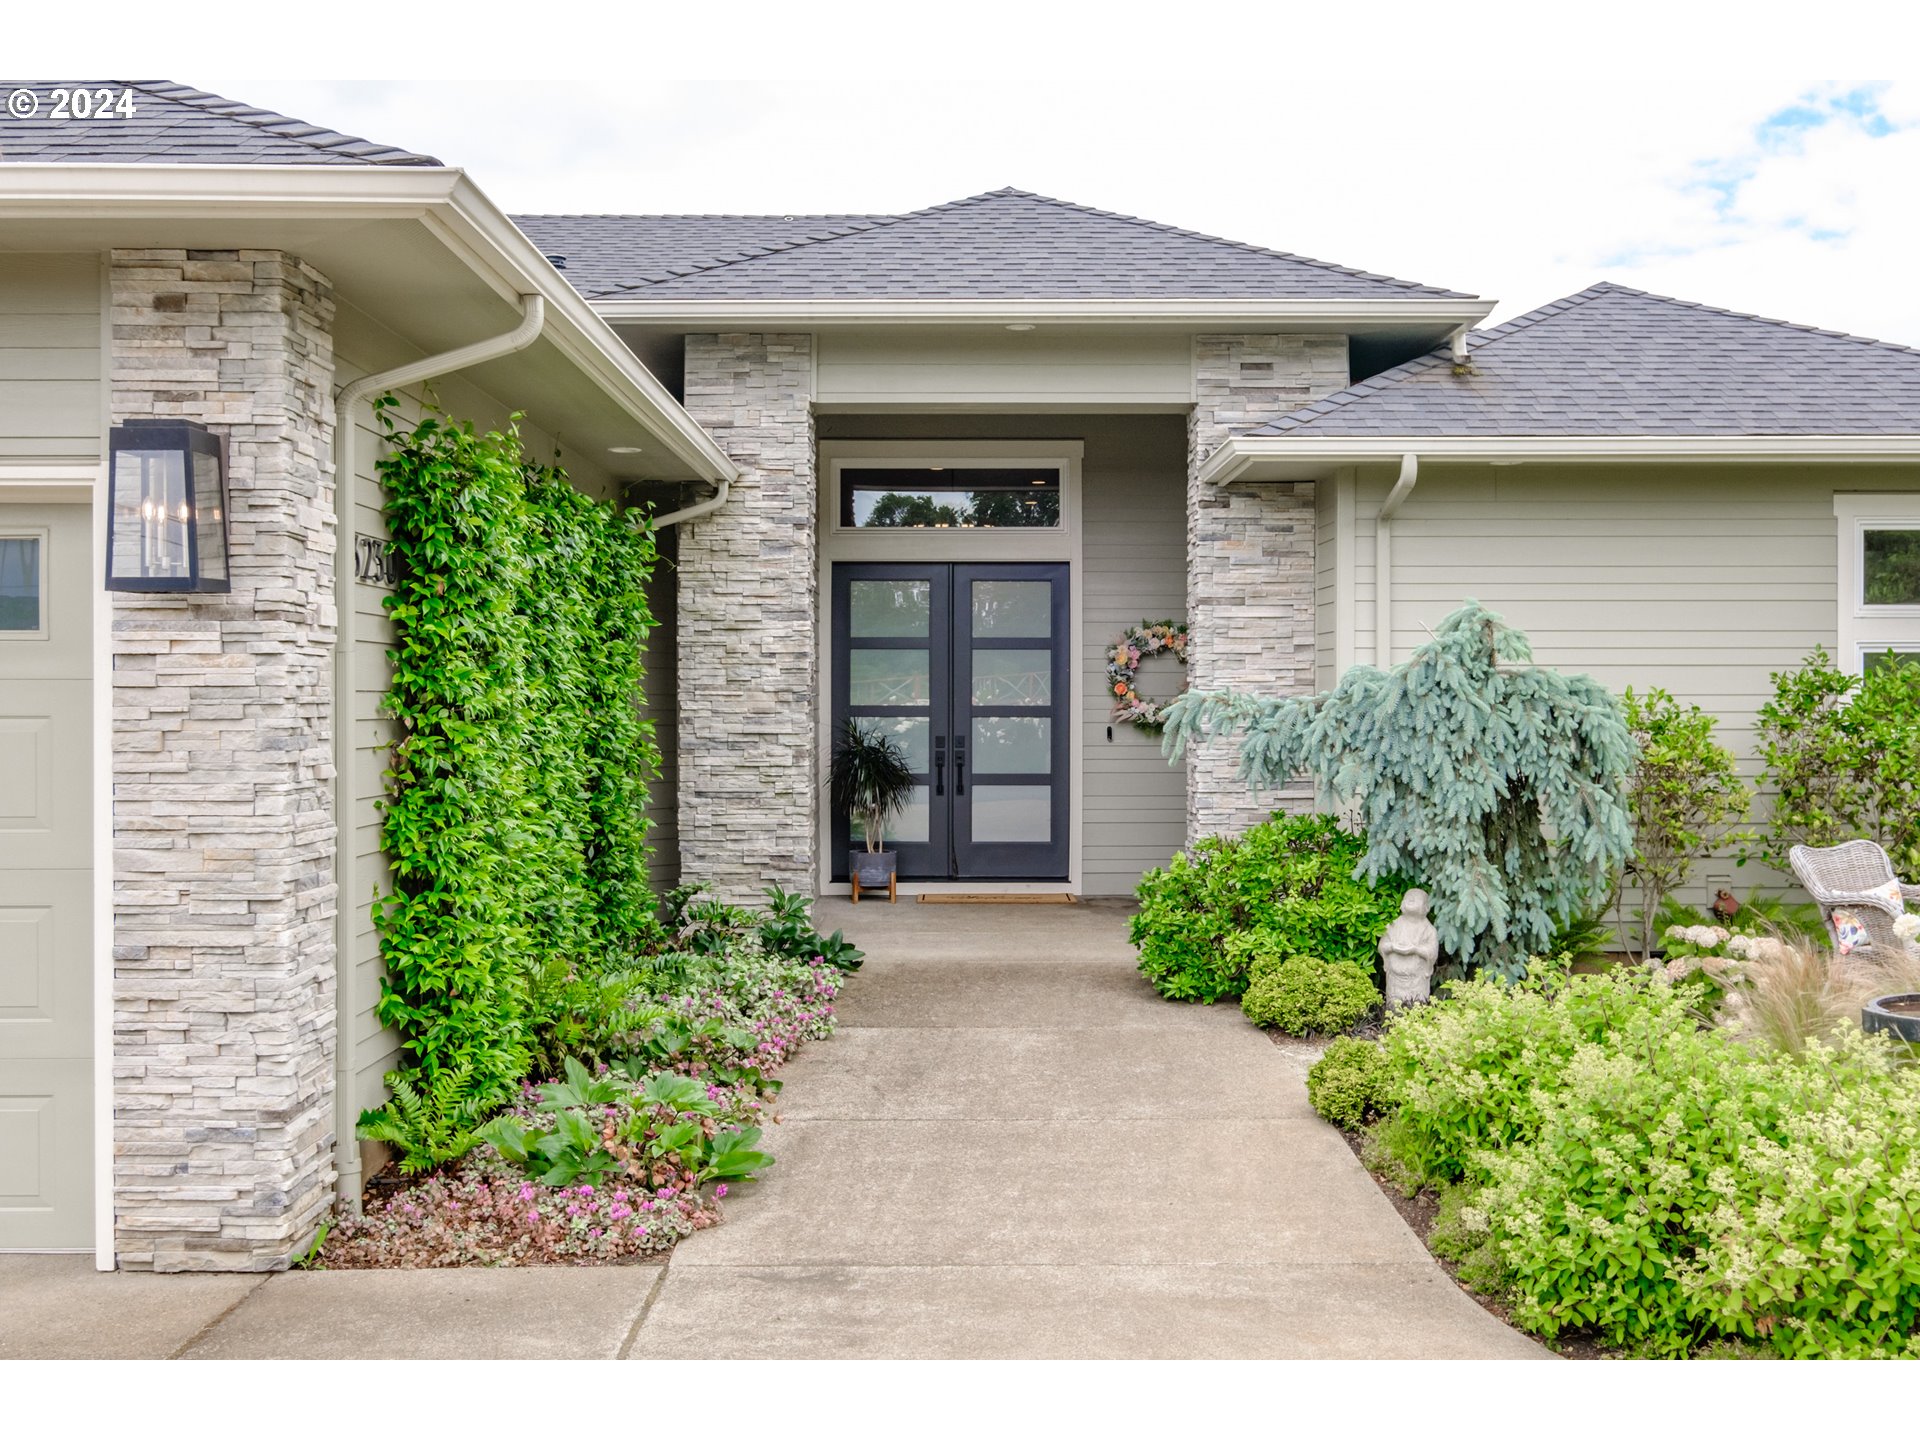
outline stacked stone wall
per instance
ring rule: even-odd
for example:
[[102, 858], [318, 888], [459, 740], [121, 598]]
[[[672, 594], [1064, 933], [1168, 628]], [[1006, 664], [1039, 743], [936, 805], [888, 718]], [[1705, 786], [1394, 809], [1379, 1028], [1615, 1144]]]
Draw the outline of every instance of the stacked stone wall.
[[731, 902], [757, 901], [769, 883], [812, 893], [816, 877], [818, 618], [816, 445], [812, 412], [813, 340], [809, 334], [692, 335], [686, 340], [685, 404], [742, 472], [722, 510], [679, 528], [678, 701], [679, 830], [682, 881], [704, 883]]
[[278, 1269], [307, 1242], [331, 1199], [333, 1171], [335, 829], [331, 818], [331, 653], [335, 629], [331, 422], [333, 300], [327, 279], [295, 257], [272, 251], [117, 250], [111, 264], [113, 420], [185, 416], [228, 437], [232, 593], [218, 596], [115, 594], [112, 615], [114, 939], [114, 1189], [118, 1258], [128, 1269]]
[[[1197, 691], [1228, 689], [1272, 695], [1311, 694], [1315, 679], [1315, 497], [1313, 481], [1226, 487], [1201, 483], [1199, 468], [1221, 443], [1348, 384], [1348, 343], [1343, 335], [1200, 335], [1193, 344], [1195, 406], [1190, 417], [1187, 504], [1189, 683]], [[1205, 835], [1238, 833], [1276, 809], [1307, 810], [1314, 803], [1311, 785], [1298, 782], [1277, 793], [1253, 794], [1237, 775], [1237, 746], [1219, 743], [1189, 750], [1186, 823], [1189, 844]]]

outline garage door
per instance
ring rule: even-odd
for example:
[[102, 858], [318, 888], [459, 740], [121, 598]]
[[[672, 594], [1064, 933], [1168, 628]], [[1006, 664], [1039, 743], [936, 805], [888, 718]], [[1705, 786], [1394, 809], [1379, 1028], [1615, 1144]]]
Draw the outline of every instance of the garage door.
[[91, 825], [91, 537], [87, 506], [0, 503], [0, 1249], [92, 1249]]

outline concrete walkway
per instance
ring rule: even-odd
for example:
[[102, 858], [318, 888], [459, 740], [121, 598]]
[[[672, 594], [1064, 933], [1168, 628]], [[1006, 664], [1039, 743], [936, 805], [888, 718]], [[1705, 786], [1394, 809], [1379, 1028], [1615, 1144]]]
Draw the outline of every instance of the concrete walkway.
[[727, 1224], [684, 1241], [666, 1267], [210, 1276], [98, 1275], [79, 1257], [0, 1257], [0, 1357], [768, 1357], [1540, 1357], [1546, 1352], [1489, 1317], [1434, 1264], [1341, 1142], [1306, 1106], [1300, 1053], [1275, 1047], [1232, 1008], [1165, 1005], [1136, 976], [1119, 905], [955, 907], [823, 902], [820, 928], [844, 928], [870, 955], [842, 1000], [840, 1034], [788, 1066], [770, 1178], [729, 1198]]
[[822, 903], [819, 928], [843, 927], [870, 955], [842, 1001], [838, 1036], [788, 1067], [770, 1180], [729, 1206], [727, 1223], [681, 1244], [630, 1353], [645, 1357], [1530, 1357], [1547, 1353], [1490, 1317], [1437, 1267], [1339, 1138], [1307, 1106], [1300, 1053], [1276, 1047], [1233, 1008], [1162, 1003], [1136, 973], [1122, 906], [933, 906]]

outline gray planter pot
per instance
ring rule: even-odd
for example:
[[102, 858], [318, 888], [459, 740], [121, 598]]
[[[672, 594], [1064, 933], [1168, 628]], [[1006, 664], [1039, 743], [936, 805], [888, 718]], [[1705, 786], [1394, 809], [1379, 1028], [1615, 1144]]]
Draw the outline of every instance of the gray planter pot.
[[1896, 1039], [1912, 1044], [1920, 1041], [1920, 993], [1901, 993], [1881, 996], [1870, 1000], [1862, 1009], [1862, 1026], [1867, 1033], [1888, 1032]]
[[857, 891], [890, 890], [897, 870], [898, 852], [870, 852], [861, 848], [848, 851], [848, 869], [850, 878], [857, 887]]

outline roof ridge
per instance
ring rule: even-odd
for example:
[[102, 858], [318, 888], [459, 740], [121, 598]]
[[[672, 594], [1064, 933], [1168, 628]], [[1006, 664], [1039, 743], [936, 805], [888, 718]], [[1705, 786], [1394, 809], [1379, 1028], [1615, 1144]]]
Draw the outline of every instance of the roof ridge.
[[[1007, 187], [997, 191], [984, 192], [912, 211], [892, 215], [880, 214], [851, 225], [846, 225], [827, 235], [805, 237], [792, 242], [772, 242], [724, 259], [717, 258], [709, 263], [690, 263], [690, 269], [684, 273], [703, 273], [778, 255], [881, 228], [1008, 194], [1027, 194]], [[589, 299], [607, 298], [617, 294], [643, 290], [658, 282], [646, 281], [641, 283], [624, 282], [610, 289], [596, 291]], [[669, 278], [684, 278], [680, 273]]]
[[1438, 290], [1446, 297], [1475, 298], [1459, 292], [1323, 260], [1312, 257], [1236, 240], [1123, 213], [1098, 209], [1081, 203], [1008, 187], [990, 194], [1019, 196], [1058, 207], [1180, 236], [1214, 243], [1250, 253], [1286, 260], [1343, 275], [1421, 290]]
[[324, 152], [351, 152], [353, 146], [366, 147], [370, 153], [357, 156], [366, 163], [443, 167], [437, 158], [342, 132], [169, 80], [122, 80], [119, 84], [152, 96], [188, 106]]
[[912, 216], [887, 216], [883, 215], [866, 220], [837, 224], [826, 234], [805, 236], [793, 241], [775, 241], [745, 249], [733, 255], [709, 260], [684, 262], [686, 268], [670, 270], [662, 280], [643, 279], [638, 282], [621, 282], [609, 288], [597, 290], [585, 298], [600, 299], [647, 289], [655, 284], [697, 273], [705, 273], [804, 248], [891, 225]]
[[[1276, 258], [1347, 276], [1433, 293], [1440, 298], [1474, 298], [1458, 292], [1216, 236], [1117, 212], [1107, 211], [1008, 185], [897, 215], [873, 217], [868, 223], [850, 226], [837, 233], [785, 243], [773, 243], [732, 258], [694, 266], [687, 273], [700, 273], [761, 259], [873, 229], [882, 228], [960, 208], [1006, 198], [1021, 199], [1191, 239], [1195, 239], [1270, 258]], [[649, 288], [656, 281], [643, 281], [597, 291], [591, 298], [602, 298]], [[716, 218], [774, 218], [741, 216]]]
[[1859, 344], [1911, 354], [1920, 354], [1920, 348], [1849, 332], [1830, 329], [1662, 294], [1625, 285], [1612, 281], [1600, 281], [1589, 287], [1582, 295], [1610, 292], [1624, 294], [1718, 315], [1765, 324], [1798, 332], [1851, 341]]

